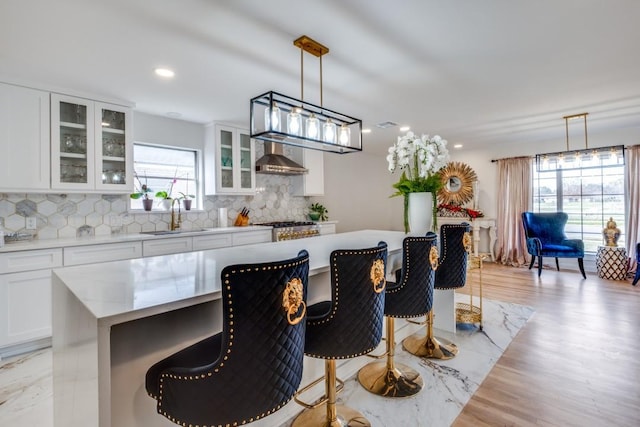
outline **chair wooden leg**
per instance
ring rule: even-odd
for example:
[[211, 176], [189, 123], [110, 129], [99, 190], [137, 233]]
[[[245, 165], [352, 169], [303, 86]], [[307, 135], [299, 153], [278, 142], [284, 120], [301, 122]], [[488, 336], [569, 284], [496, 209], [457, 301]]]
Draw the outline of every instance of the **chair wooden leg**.
[[640, 266], [638, 266], [637, 268], [636, 266], [636, 271], [632, 285], [634, 285], [635, 286], [640, 278]]
[[555, 259], [556, 263], [557, 271], [560, 271], [559, 266], [559, 261], [557, 257]]
[[586, 276], [584, 268], [583, 258], [578, 258], [578, 262], [580, 271], [584, 279], [586, 279]]
[[531, 270], [535, 262], [536, 256], [532, 255], [531, 262], [529, 266], [529, 270], [530, 268]]
[[541, 275], [543, 262], [543, 258], [540, 254], [540, 256], [538, 256], [538, 277], [542, 276]]

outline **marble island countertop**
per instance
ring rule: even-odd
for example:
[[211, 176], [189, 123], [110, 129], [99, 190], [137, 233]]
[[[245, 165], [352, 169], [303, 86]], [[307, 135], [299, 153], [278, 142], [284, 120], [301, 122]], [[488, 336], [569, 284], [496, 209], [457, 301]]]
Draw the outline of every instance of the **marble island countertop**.
[[269, 230], [273, 227], [267, 226], [249, 225], [251, 226], [235, 227], [205, 228], [189, 230], [184, 229], [173, 232], [166, 231], [165, 234], [150, 234], [153, 233], [163, 233], [163, 231], [145, 232], [141, 233], [86, 236], [71, 238], [47, 239], [36, 239], [29, 241], [23, 241], [7, 243], [2, 247], [0, 247], [0, 253], [29, 250], [59, 248], [88, 245], [150, 240], [172, 238], [183, 236], [189, 236], [211, 234], [236, 233], [263, 230]]
[[380, 241], [387, 242], [389, 254], [401, 252], [403, 239], [406, 235], [402, 232], [377, 230], [363, 230], [359, 231], [319, 236], [314, 238], [248, 245], [177, 254], [60, 268], [54, 270], [54, 276], [69, 289], [97, 320], [104, 320], [108, 324], [118, 323], [220, 298], [220, 273], [225, 266], [234, 264], [268, 262], [295, 257], [300, 250], [306, 249], [310, 255], [310, 276], [328, 271], [330, 253], [335, 249], [373, 247]]

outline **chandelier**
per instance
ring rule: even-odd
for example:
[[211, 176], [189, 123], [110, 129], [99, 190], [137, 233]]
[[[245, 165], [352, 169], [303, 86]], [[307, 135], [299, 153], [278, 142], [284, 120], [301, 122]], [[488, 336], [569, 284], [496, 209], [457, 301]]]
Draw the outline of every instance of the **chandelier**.
[[[250, 104], [250, 112], [251, 138], [266, 141], [343, 154], [351, 152], [362, 151], [362, 120], [324, 108], [323, 104], [322, 81], [322, 56], [329, 52], [328, 48], [306, 36], [302, 36], [294, 41], [294, 45], [300, 48], [301, 56], [301, 99], [296, 99], [273, 91], [267, 92], [251, 99]], [[304, 51], [319, 58], [320, 68], [320, 106], [315, 105], [304, 101], [303, 73], [304, 69]]]
[[[624, 145], [588, 149], [588, 143], [587, 118], [588, 112], [564, 116], [566, 139], [566, 151], [552, 153], [538, 154], [535, 156], [537, 172], [547, 171], [566, 170], [584, 168], [619, 165], [624, 164]], [[585, 149], [570, 150], [569, 143], [569, 121], [581, 118], [584, 120], [584, 137]]]

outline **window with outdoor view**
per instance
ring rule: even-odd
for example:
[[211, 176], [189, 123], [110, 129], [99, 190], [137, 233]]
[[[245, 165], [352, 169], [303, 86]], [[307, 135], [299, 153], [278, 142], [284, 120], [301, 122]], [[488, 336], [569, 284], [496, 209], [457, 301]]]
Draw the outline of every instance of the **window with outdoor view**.
[[[612, 150], [604, 154], [580, 158], [555, 158], [557, 164], [550, 167], [534, 166], [533, 187], [533, 204], [535, 212], [549, 212], [564, 211], [570, 216], [565, 230], [568, 237], [582, 239], [585, 246], [585, 252], [596, 253], [598, 245], [603, 245], [602, 232], [611, 216], [622, 233], [618, 241], [619, 246], [625, 246], [625, 217], [624, 158], [623, 151], [617, 153]], [[547, 162], [546, 155], [542, 158]]]
[[134, 143], [134, 151], [133, 155], [135, 178], [135, 190], [134, 195], [130, 202], [130, 209], [143, 209], [143, 199], [153, 199], [153, 209], [167, 209], [163, 204], [162, 199], [180, 200], [185, 199], [193, 199], [192, 205], [193, 209], [201, 207], [201, 186], [198, 180], [198, 151], [194, 150], [138, 143]]

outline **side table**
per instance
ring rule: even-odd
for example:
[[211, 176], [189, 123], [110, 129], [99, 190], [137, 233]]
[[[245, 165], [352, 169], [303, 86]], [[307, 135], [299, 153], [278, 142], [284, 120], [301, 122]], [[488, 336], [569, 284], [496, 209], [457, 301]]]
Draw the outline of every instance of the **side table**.
[[478, 291], [479, 301], [479, 305], [477, 306], [473, 305], [473, 287], [471, 281], [467, 279], [467, 283], [469, 284], [469, 304], [463, 303], [456, 303], [456, 323], [479, 323], [479, 329], [483, 331], [482, 310], [482, 267], [483, 261], [490, 255], [486, 254], [481, 254], [477, 256], [470, 254], [469, 257], [467, 275], [469, 276], [473, 270], [477, 270], [478, 274], [479, 292]]
[[626, 278], [628, 266], [628, 261], [625, 248], [621, 247], [598, 246], [596, 257], [596, 264], [598, 277], [611, 280], [625, 280]]

